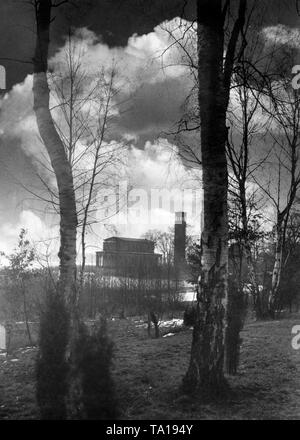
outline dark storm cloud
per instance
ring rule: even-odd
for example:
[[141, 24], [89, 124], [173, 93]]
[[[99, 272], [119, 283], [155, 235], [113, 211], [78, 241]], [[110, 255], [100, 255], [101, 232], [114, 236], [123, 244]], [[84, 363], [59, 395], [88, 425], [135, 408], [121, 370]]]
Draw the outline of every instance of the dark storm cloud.
[[[118, 46], [126, 46], [128, 38], [134, 33], [141, 34], [148, 33], [158, 24], [166, 19], [170, 19], [182, 14], [184, 9], [186, 17], [192, 17], [194, 8], [194, 0], [183, 1], [178, 0], [86, 0], [73, 0], [72, 5], [63, 5], [58, 9], [54, 9], [53, 13], [55, 17], [51, 30], [51, 41], [50, 56], [64, 43], [64, 38], [72, 27], [87, 27], [101, 37], [103, 41], [111, 47]], [[35, 37], [35, 23], [33, 7], [28, 2], [20, 0], [0, 0], [0, 26], [1, 30], [0, 47], [0, 63], [6, 67], [7, 73], [7, 85], [9, 89], [15, 84], [23, 81], [27, 74], [32, 73], [32, 66], [31, 61], [34, 53]], [[4, 60], [9, 57], [12, 61]]]
[[130, 99], [130, 103], [119, 122], [119, 128], [123, 131], [137, 135], [150, 140], [156, 137], [162, 132], [168, 131], [179, 119], [181, 106], [182, 106], [190, 88], [189, 82], [182, 77], [177, 78], [167, 78], [165, 81], [152, 83], [145, 83], [136, 91]]
[[[195, 19], [195, 0], [76, 0], [71, 1], [76, 6], [64, 5], [54, 11], [55, 18], [51, 30], [51, 54], [64, 43], [64, 38], [71, 27], [87, 27], [102, 37], [103, 41], [111, 47], [116, 46], [126, 46], [128, 38], [135, 33], [140, 35], [149, 32], [157, 25], [165, 20], [169, 20], [177, 16], [183, 16], [187, 19]], [[0, 61], [7, 69], [7, 84], [9, 89], [14, 84], [23, 81], [27, 74], [32, 72], [31, 60], [34, 52], [35, 36], [35, 22], [33, 8], [27, 1], [17, 0], [0, 0], [0, 27], [1, 31], [0, 46], [0, 58], [10, 58], [14, 60], [25, 60], [26, 63], [4, 60]], [[254, 0], [261, 6], [267, 4], [268, 8], [264, 18], [265, 25], [281, 23], [293, 26], [297, 26], [299, 18], [295, 12], [295, 0], [288, 1], [276, 0]], [[233, 8], [238, 5], [238, 1], [232, 3]]]

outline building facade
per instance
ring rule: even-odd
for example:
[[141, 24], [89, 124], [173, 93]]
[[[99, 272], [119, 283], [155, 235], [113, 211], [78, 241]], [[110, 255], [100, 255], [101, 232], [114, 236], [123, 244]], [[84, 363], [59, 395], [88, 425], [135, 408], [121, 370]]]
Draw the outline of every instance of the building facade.
[[137, 277], [150, 277], [156, 274], [161, 260], [161, 255], [154, 252], [154, 242], [146, 239], [136, 239], [120, 237], [111, 237], [103, 241], [103, 251], [96, 253], [96, 266], [101, 269], [105, 275]]

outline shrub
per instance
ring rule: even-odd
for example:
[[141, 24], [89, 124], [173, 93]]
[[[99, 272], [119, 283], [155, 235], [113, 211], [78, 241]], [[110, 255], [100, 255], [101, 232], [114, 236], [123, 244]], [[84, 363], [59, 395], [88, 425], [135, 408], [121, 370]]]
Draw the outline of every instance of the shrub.
[[184, 323], [184, 325], [189, 327], [194, 326], [194, 325], [196, 321], [197, 312], [195, 307], [190, 307], [185, 310], [183, 319]]
[[95, 420], [108, 419], [115, 419], [118, 414], [114, 384], [111, 371], [113, 356], [113, 344], [108, 336], [106, 322], [104, 319], [100, 319], [90, 330], [85, 324], [81, 323], [79, 331], [79, 337], [75, 349], [75, 358], [77, 373], [81, 382], [81, 405], [83, 408], [83, 418]]
[[57, 292], [47, 292], [45, 312], [41, 315], [39, 341], [39, 349], [36, 367], [37, 388], [36, 392], [41, 418], [44, 419], [61, 420], [66, 419], [67, 414], [66, 407], [66, 400], [68, 388], [67, 382], [68, 366], [66, 359], [66, 352], [68, 341], [69, 319], [64, 300]]

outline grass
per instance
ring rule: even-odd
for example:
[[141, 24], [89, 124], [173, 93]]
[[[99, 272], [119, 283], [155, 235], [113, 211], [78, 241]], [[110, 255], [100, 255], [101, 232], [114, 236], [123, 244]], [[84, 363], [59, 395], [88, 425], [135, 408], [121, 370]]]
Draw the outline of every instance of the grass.
[[[291, 346], [291, 330], [293, 325], [300, 325], [300, 316], [295, 318], [247, 324], [242, 334], [243, 339], [239, 372], [235, 377], [229, 377], [230, 392], [223, 401], [202, 404], [196, 397], [192, 400], [177, 391], [188, 365], [192, 333], [190, 329], [175, 332], [174, 336], [157, 339], [148, 339], [146, 328], [137, 327], [133, 320], [118, 320], [109, 322], [109, 331], [115, 343], [115, 353], [114, 376], [122, 412], [122, 419], [170, 420], [213, 419], [300, 419], [300, 351], [293, 350]], [[18, 350], [13, 356], [0, 356], [0, 419], [37, 419], [38, 415], [35, 399], [34, 376], [35, 349]]]

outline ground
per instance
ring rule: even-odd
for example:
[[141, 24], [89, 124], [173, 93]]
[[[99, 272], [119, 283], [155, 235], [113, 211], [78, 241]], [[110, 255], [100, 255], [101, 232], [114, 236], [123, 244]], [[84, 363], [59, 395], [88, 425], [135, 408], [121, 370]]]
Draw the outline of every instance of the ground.
[[[199, 403], [198, 398], [192, 401], [177, 391], [188, 365], [192, 332], [190, 328], [176, 333], [172, 336], [155, 339], [148, 339], [146, 329], [132, 320], [116, 320], [109, 323], [110, 332], [115, 342], [115, 357], [114, 376], [121, 407], [122, 419], [172, 420], [186, 419], [300, 419], [300, 350], [294, 350], [291, 345], [291, 330], [294, 325], [300, 325], [300, 316], [278, 321], [256, 322], [248, 323], [242, 333], [243, 339], [239, 372], [237, 376], [229, 378], [230, 392], [222, 402]], [[37, 349], [18, 350], [14, 355], [0, 357], [0, 419], [38, 419], [38, 412], [35, 401], [34, 374], [34, 365]]]

